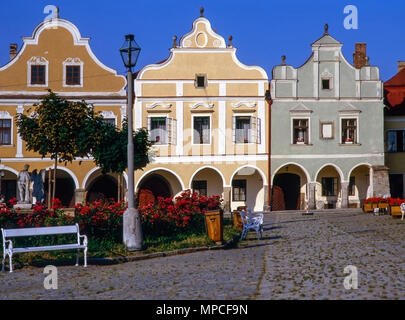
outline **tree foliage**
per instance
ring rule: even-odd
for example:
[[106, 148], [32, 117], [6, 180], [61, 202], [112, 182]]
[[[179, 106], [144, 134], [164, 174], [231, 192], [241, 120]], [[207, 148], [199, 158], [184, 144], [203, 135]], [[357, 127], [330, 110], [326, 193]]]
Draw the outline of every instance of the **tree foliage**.
[[[110, 124], [102, 123], [102, 133], [93, 147], [91, 153], [97, 165], [102, 168], [103, 172], [111, 172], [122, 173], [127, 167], [127, 153], [128, 131], [128, 122], [124, 119], [121, 130]], [[149, 151], [151, 147], [147, 130], [142, 128], [133, 133], [134, 153], [134, 166], [135, 170], [143, 169], [150, 161], [149, 155]]]
[[77, 157], [85, 157], [90, 153], [92, 145], [96, 142], [99, 135], [95, 130], [97, 128], [93, 123], [101, 121], [102, 117], [95, 114], [93, 107], [88, 105], [85, 101], [72, 102], [58, 96], [49, 89], [49, 93], [41, 101], [38, 105], [34, 105], [35, 109], [31, 115], [19, 114], [17, 120], [18, 132], [23, 140], [25, 141], [27, 150], [37, 152], [43, 157], [49, 156], [52, 159], [56, 159], [60, 162], [71, 162]]
[[[62, 98], [50, 90], [49, 92], [41, 101], [30, 115], [20, 114], [17, 119], [18, 132], [26, 144], [27, 150], [37, 152], [44, 158], [48, 156], [55, 161], [55, 168], [58, 162], [71, 162], [79, 157], [93, 157], [96, 164], [102, 168], [103, 173], [111, 172], [122, 173], [127, 167], [127, 153], [128, 129], [127, 120], [123, 121], [122, 130], [103, 121], [103, 117], [95, 111], [92, 105], [88, 105], [85, 101], [72, 102]], [[148, 137], [148, 133], [144, 128], [133, 133], [134, 145], [134, 166], [136, 170], [145, 167], [149, 162], [149, 152], [151, 145]], [[56, 169], [54, 175], [54, 182], [56, 178]]]

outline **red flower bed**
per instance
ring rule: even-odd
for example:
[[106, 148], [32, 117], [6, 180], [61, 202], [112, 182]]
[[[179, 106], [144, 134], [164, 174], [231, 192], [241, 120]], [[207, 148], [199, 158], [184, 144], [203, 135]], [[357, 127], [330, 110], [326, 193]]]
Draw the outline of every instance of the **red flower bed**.
[[392, 205], [400, 205], [405, 202], [405, 199], [395, 198], [389, 198], [388, 201], [389, 204]]
[[387, 202], [389, 198], [373, 197], [375, 198], [369, 198], [364, 200], [364, 203], [373, 203], [378, 204], [380, 202]]
[[149, 232], [155, 235], [168, 235], [172, 233], [184, 230], [193, 231], [200, 231], [204, 224], [204, 213], [208, 210], [213, 210], [220, 209], [221, 201], [220, 196], [216, 195], [209, 197], [201, 195], [195, 192], [193, 194], [189, 189], [173, 200], [173, 197], [167, 198], [158, 197], [157, 202], [150, 201], [148, 205], [139, 208], [144, 231], [147, 233]]
[[400, 205], [405, 202], [405, 199], [395, 198], [380, 198], [376, 197], [374, 198], [369, 198], [365, 200], [364, 199], [364, 204], [377, 204], [382, 202], [383, 203], [387, 203], [390, 205]]
[[115, 238], [120, 241], [122, 232], [122, 217], [126, 209], [126, 203], [123, 201], [119, 202], [115, 202], [114, 199], [110, 199], [103, 201], [95, 201], [89, 204], [76, 204], [75, 209], [75, 222], [79, 223], [80, 228], [83, 233], [87, 235], [92, 235], [98, 238], [108, 237], [111, 239]]

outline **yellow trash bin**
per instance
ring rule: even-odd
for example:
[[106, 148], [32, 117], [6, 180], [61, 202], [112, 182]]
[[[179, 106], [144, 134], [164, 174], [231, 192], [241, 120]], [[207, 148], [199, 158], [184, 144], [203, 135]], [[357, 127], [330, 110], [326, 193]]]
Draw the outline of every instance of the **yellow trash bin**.
[[233, 213], [233, 224], [234, 228], [238, 229], [238, 230], [242, 231], [243, 227], [243, 225], [241, 217], [237, 210], [234, 210]]
[[223, 244], [223, 214], [222, 210], [213, 210], [205, 212], [205, 217], [206, 227], [208, 235], [209, 238], [216, 242], [216, 244]]

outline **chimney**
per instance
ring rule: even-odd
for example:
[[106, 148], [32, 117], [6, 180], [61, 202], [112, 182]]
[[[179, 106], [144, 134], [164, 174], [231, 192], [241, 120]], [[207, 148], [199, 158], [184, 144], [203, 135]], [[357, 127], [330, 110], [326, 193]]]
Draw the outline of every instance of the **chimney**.
[[18, 45], [14, 43], [12, 44], [10, 44], [10, 52], [9, 50], [10, 57], [10, 61], [14, 59], [17, 55], [17, 53]]
[[359, 69], [366, 65], [367, 65], [367, 56], [366, 52], [367, 44], [365, 43], [356, 43], [355, 48], [355, 52], [353, 53], [353, 57], [354, 67]]
[[398, 61], [398, 72], [402, 71], [405, 67], [405, 61]]

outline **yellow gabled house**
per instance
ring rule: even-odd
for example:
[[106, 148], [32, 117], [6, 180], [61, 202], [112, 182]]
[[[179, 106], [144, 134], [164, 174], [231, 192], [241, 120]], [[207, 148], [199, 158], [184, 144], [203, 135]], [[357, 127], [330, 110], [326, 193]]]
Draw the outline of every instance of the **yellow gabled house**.
[[268, 107], [265, 101], [265, 93], [268, 87], [268, 77], [265, 71], [257, 66], [246, 66], [239, 61], [230, 36], [227, 44], [224, 38], [215, 32], [201, 10], [201, 16], [193, 22], [191, 31], [178, 40], [175, 35], [169, 57], [161, 63], [146, 66], [138, 72], [135, 82], [135, 107], [134, 122], [136, 128], [146, 127], [149, 131], [155, 155], [153, 163], [148, 165], [143, 171], [137, 171], [135, 179], [136, 193], [141, 200], [159, 196], [174, 196], [187, 188], [206, 195], [218, 194], [223, 196], [226, 210], [233, 210], [240, 206], [247, 206], [254, 210], [262, 210], [267, 203], [268, 181]]
[[[126, 79], [99, 61], [92, 51], [89, 45], [89, 38], [83, 38], [75, 25], [68, 21], [58, 17], [40, 23], [34, 30], [31, 37], [24, 37], [22, 46], [19, 51], [16, 44], [10, 44], [10, 61], [0, 68], [0, 170], [5, 174], [1, 179], [1, 188], [0, 193], [5, 195], [7, 200], [18, 195], [16, 181], [18, 172], [22, 170], [25, 164], [30, 164], [29, 171], [53, 168], [53, 161], [48, 158], [42, 159], [40, 155], [26, 150], [24, 141], [19, 137], [15, 121], [18, 113], [28, 114], [33, 111], [32, 106], [40, 101], [41, 97], [47, 93], [47, 88], [51, 89], [59, 95], [70, 100], [85, 100], [89, 103], [93, 104], [96, 110], [101, 112], [106, 120], [114, 123], [119, 126], [126, 113]], [[117, 190], [117, 177], [113, 175], [103, 176], [91, 159], [79, 159], [71, 164], [58, 166], [56, 196], [60, 198], [65, 206], [71, 206], [85, 198], [94, 199], [101, 192], [108, 196], [116, 196]]]

